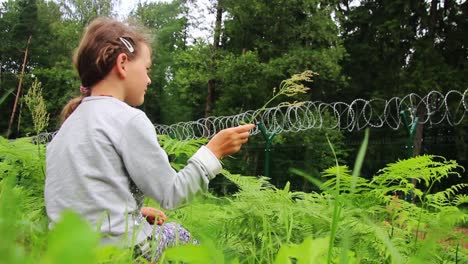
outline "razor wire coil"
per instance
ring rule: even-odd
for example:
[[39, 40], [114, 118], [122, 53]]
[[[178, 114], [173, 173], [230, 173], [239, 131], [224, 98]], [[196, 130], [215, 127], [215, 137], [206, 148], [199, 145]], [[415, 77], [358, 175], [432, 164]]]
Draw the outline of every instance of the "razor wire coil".
[[[348, 131], [358, 131], [367, 127], [376, 128], [388, 127], [397, 131], [404, 123], [401, 116], [403, 110], [409, 117], [409, 122], [413, 123], [416, 116], [419, 116], [419, 124], [439, 125], [444, 122], [451, 126], [456, 126], [460, 124], [468, 113], [468, 88], [464, 91], [451, 90], [444, 94], [437, 91], [432, 91], [423, 96], [411, 93], [403, 97], [393, 97], [387, 100], [378, 98], [369, 100], [361, 99], [355, 99], [351, 103], [341, 102], [326, 103], [319, 101], [308, 101], [290, 105], [281, 105], [261, 110], [249, 110], [243, 113], [229, 116], [212, 116], [188, 122], [181, 122], [170, 125], [155, 124], [155, 128], [158, 135], [169, 135], [180, 140], [187, 140], [205, 138], [210, 138], [223, 129], [240, 125], [247, 122], [257, 115], [256, 121], [264, 123], [267, 133], [298, 132], [313, 129], [336, 129]], [[40, 134], [36, 139], [40, 142], [49, 142], [57, 132]], [[252, 131], [253, 135], [260, 133], [260, 129], [256, 128]]]

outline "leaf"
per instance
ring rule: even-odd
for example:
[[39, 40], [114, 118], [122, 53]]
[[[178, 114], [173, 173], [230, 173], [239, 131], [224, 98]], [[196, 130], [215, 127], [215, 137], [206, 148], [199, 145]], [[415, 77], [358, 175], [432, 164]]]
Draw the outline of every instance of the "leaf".
[[0, 105], [4, 102], [9, 95], [15, 90], [13, 89], [9, 89], [11, 90], [6, 91], [4, 95], [0, 98]]
[[212, 247], [201, 245], [189, 244], [184, 245], [166, 249], [162, 257], [161, 261], [167, 260], [168, 261], [182, 261], [185, 263], [190, 263], [194, 264], [201, 263], [199, 264], [212, 263], [223, 263], [222, 255], [216, 254], [216, 250], [213, 251]]
[[71, 211], [67, 211], [63, 213], [61, 220], [60, 220], [49, 233], [48, 249], [43, 259], [43, 263], [65, 263], [74, 264], [89, 263], [89, 264], [97, 262], [97, 249], [99, 242], [99, 235], [93, 231], [89, 224], [75, 213]]
[[[313, 239], [312, 236], [308, 236], [300, 245], [282, 245], [277, 256], [275, 260], [275, 264], [292, 263], [304, 264], [309, 263], [326, 263], [326, 256], [328, 251], [329, 237], [325, 237], [321, 238]], [[297, 259], [297, 262], [291, 262], [291, 258]]]

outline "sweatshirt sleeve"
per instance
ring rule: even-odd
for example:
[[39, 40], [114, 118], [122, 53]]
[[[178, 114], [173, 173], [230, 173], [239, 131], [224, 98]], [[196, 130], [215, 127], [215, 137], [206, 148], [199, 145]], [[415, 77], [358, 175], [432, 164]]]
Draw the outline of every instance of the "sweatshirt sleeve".
[[189, 199], [198, 192], [207, 189], [209, 180], [213, 178], [219, 173], [222, 168], [220, 162], [216, 157], [207, 147], [203, 146], [188, 160], [188, 164], [177, 173], [171, 166], [167, 154], [158, 143], [155, 128], [145, 114], [142, 112], [129, 121], [122, 134], [118, 150], [120, 153], [125, 167], [130, 177], [139, 189], [146, 195], [159, 202], [162, 207], [167, 209], [171, 209], [175, 208]]

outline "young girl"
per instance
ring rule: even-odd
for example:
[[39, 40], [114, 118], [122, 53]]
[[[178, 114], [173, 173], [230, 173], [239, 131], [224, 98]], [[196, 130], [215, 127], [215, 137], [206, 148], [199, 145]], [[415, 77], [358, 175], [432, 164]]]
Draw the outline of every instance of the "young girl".
[[[255, 127], [250, 124], [222, 130], [196, 152], [189, 160], [185, 168], [177, 172], [171, 168], [167, 155], [158, 143], [154, 126], [144, 113], [134, 107], [142, 104], [147, 87], [151, 82], [147, 72], [152, 63], [150, 46], [147, 40], [133, 28], [115, 20], [107, 19], [97, 19], [89, 25], [74, 56], [74, 63], [82, 83], [81, 96], [70, 101], [65, 107], [62, 113], [64, 121], [59, 131], [47, 147], [46, 166], [45, 200], [47, 213], [53, 227], [64, 210], [71, 209], [83, 216], [93, 225], [100, 228], [102, 235], [102, 244], [114, 244], [130, 247], [135, 244], [142, 254], [149, 259], [152, 254], [157, 259], [166, 246], [174, 244], [176, 237], [181, 241], [190, 242], [190, 234], [184, 229], [173, 224], [156, 225], [152, 226], [149, 222], [161, 224], [166, 216], [154, 208], [142, 207], [143, 195], [149, 196], [166, 209], [173, 209], [201, 190], [206, 190], [210, 179], [214, 178], [221, 169], [219, 160], [223, 157], [237, 152], [248, 139], [249, 131]], [[148, 251], [150, 241], [156, 241], [158, 246], [155, 253]]]

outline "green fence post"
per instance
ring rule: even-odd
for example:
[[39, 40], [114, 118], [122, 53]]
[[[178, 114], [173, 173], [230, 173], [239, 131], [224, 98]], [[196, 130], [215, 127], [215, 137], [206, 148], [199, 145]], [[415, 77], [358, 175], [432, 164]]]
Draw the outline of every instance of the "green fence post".
[[265, 154], [265, 171], [264, 175], [267, 177], [270, 177], [270, 161], [271, 149], [272, 141], [276, 134], [277, 133], [273, 133], [269, 134], [268, 133], [265, 126], [262, 122], [258, 122], [257, 125], [266, 141]]
[[[400, 111], [400, 116], [401, 116], [406, 129], [408, 132], [408, 136], [407, 141], [405, 147], [407, 150], [407, 158], [410, 158], [414, 156], [413, 153], [413, 148], [414, 136], [419, 119], [419, 117], [415, 117], [415, 118], [411, 124], [409, 122], [406, 114], [404, 110]], [[407, 195], [406, 199], [409, 203], [413, 201], [413, 193], [412, 191]], [[415, 184], [414, 181], [413, 184]]]

